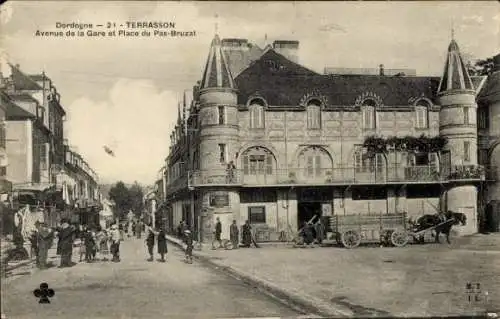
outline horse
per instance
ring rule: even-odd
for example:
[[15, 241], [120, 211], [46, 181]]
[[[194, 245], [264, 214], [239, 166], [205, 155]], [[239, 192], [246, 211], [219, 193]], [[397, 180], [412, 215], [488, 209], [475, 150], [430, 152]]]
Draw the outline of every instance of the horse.
[[[465, 227], [467, 220], [466, 214], [448, 211], [440, 216], [440, 214], [432, 215], [424, 215], [417, 219], [416, 223], [414, 224], [415, 228], [414, 231], [417, 232], [442, 224], [435, 228], [435, 239], [436, 243], [440, 243], [439, 234], [442, 233], [446, 235], [446, 239], [448, 244], [450, 244], [449, 236], [452, 228], [454, 226], [461, 224]], [[423, 234], [419, 241], [423, 244]], [[446, 218], [447, 223], [442, 223], [446, 220], [443, 220], [442, 216]]]

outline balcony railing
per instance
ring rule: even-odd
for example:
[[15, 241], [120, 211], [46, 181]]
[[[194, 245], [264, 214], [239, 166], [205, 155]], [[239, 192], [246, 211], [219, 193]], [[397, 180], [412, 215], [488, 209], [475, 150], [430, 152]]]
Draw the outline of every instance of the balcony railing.
[[[189, 186], [224, 185], [248, 185], [275, 186], [291, 184], [321, 185], [350, 184], [374, 184], [397, 183], [420, 183], [445, 182], [455, 180], [463, 180], [478, 181], [495, 178], [484, 166], [472, 165], [460, 165], [439, 171], [437, 166], [425, 165], [408, 167], [404, 166], [382, 167], [376, 167], [372, 169], [351, 167], [328, 169], [319, 169], [295, 168], [274, 170], [272, 174], [268, 175], [266, 171], [254, 172], [235, 169], [231, 171], [221, 170], [194, 171], [189, 173]], [[177, 181], [171, 185], [176, 185]]]

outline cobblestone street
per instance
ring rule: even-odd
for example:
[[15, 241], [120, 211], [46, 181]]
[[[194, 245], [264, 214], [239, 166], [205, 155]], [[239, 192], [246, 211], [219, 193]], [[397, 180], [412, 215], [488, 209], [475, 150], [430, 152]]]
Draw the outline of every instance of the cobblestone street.
[[[500, 311], [500, 235], [492, 234], [452, 239], [452, 245], [440, 244], [413, 245], [401, 248], [360, 247], [352, 250], [334, 247], [296, 248], [285, 245], [270, 246], [262, 245], [262, 249], [212, 250], [206, 248], [196, 253], [223, 267], [229, 267], [240, 273], [278, 287], [288, 293], [317, 304], [318, 308], [336, 310], [355, 316], [435, 316], [458, 315], [483, 313], [487, 310]], [[467, 282], [480, 283], [482, 288], [479, 302], [468, 302], [468, 296], [465, 290]]]
[[[2, 312], [9, 318], [32, 318], [36, 313], [39, 318], [191, 318], [199, 317], [208, 318], [226, 317], [295, 316], [299, 314], [258, 291], [242, 283], [219, 272], [214, 272], [197, 263], [189, 265], [183, 262], [183, 253], [171, 245], [166, 263], [154, 262], [146, 262], [144, 240], [128, 239], [122, 245], [122, 263], [98, 262], [92, 264], [80, 263], [73, 267], [64, 269], [53, 268], [43, 271], [34, 270], [31, 275], [26, 275], [26, 269], [17, 271], [18, 275], [2, 280]], [[47, 282], [55, 291], [55, 296], [48, 305], [40, 305], [32, 290], [37, 289], [41, 282]], [[77, 261], [78, 256], [73, 256], [73, 261]]]

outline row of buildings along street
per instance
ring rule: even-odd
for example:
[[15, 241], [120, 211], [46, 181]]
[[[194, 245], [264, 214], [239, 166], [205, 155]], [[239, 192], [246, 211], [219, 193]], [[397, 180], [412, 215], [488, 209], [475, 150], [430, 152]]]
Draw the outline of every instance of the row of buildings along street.
[[[0, 172], [2, 216], [2, 235], [11, 236], [15, 225], [16, 211], [22, 211], [24, 215], [22, 228], [26, 230], [34, 227], [37, 220], [55, 228], [63, 217], [69, 219], [74, 223], [98, 223], [101, 198], [98, 176], [81, 155], [71, 146], [64, 134], [65, 110], [55, 83], [43, 72], [39, 74], [25, 74], [18, 65], [9, 64], [0, 76], [1, 113], [0, 138]], [[27, 207], [31, 215], [25, 215]]]
[[229, 227], [233, 220], [240, 226], [249, 221], [260, 242], [286, 240], [315, 215], [320, 217], [329, 229], [333, 216], [354, 214], [377, 215], [405, 213], [409, 219], [446, 210], [466, 214], [467, 224], [457, 228], [461, 235], [473, 234], [482, 229], [498, 230], [498, 196], [497, 169], [500, 158], [497, 138], [500, 127], [497, 116], [500, 99], [500, 54], [493, 58], [494, 66], [489, 76], [470, 75], [455, 39], [442, 45], [447, 52], [441, 77], [418, 76], [414, 69], [391, 69], [380, 64], [379, 68], [369, 69], [326, 68], [322, 75], [299, 64], [299, 41], [278, 40], [262, 48], [246, 39], [220, 39], [217, 34], [208, 48], [208, 57], [201, 78], [179, 103], [177, 123], [170, 136], [170, 152], [148, 197], [150, 213], [172, 233], [182, 220], [193, 230], [198, 241], [211, 241], [216, 218], [222, 222], [222, 238], [229, 238]]

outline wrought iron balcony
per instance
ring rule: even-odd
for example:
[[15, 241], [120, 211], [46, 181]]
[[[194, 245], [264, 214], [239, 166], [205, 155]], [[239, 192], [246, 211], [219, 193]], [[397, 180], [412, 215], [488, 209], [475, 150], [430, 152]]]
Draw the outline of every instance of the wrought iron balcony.
[[381, 167], [366, 168], [354, 167], [327, 169], [293, 168], [273, 170], [271, 175], [266, 170], [256, 171], [236, 169], [231, 171], [225, 170], [197, 170], [189, 173], [189, 186], [195, 187], [200, 186], [220, 185], [261, 186], [300, 185], [337, 185], [403, 183], [436, 183], [447, 182], [451, 180], [461, 180], [480, 181], [492, 178], [493, 174], [487, 174], [488, 170], [482, 166], [474, 165], [453, 166], [449, 169], [438, 170], [436, 166], [431, 165], [407, 167], [403, 166]]

